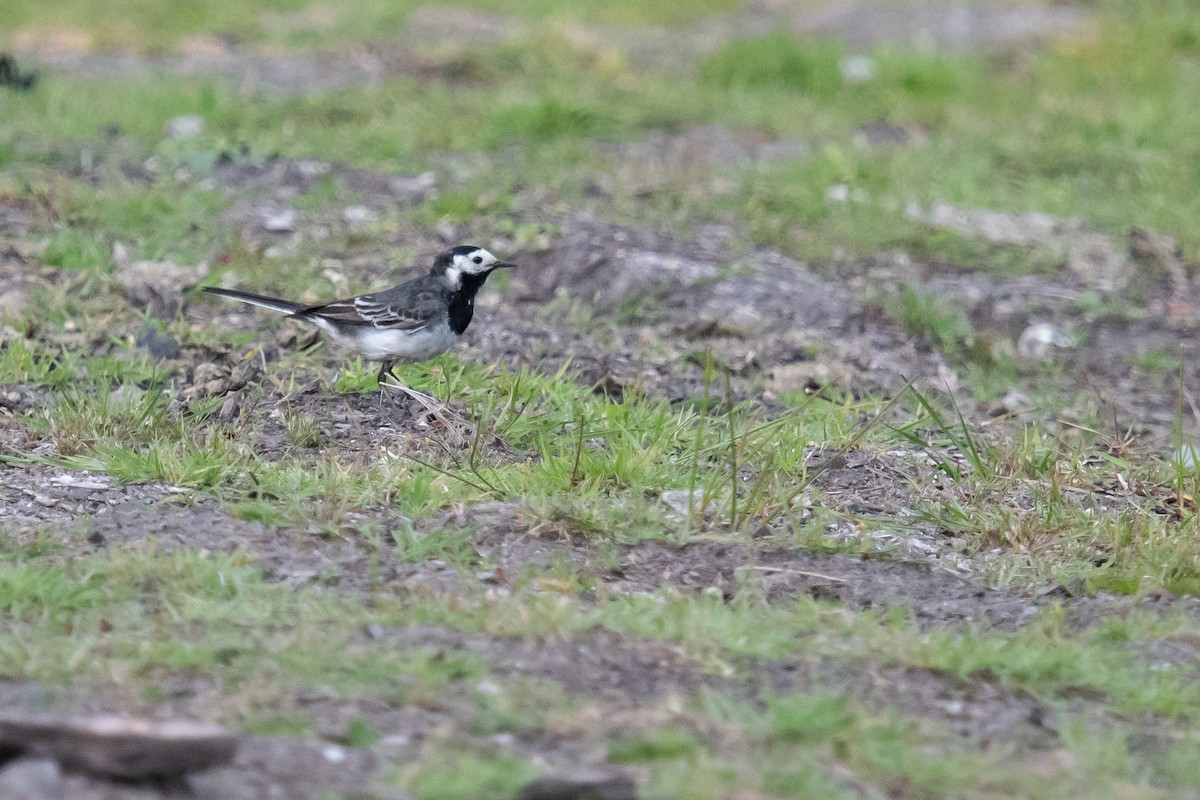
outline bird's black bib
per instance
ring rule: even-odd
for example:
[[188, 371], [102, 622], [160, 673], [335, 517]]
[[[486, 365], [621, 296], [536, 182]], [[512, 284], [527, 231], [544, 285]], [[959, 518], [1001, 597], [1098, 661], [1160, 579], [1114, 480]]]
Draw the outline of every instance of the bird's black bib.
[[461, 277], [461, 287], [450, 295], [448, 311], [448, 325], [455, 335], [461, 335], [468, 327], [473, 317], [474, 297], [486, 280], [488, 274], [474, 274], [464, 273]]

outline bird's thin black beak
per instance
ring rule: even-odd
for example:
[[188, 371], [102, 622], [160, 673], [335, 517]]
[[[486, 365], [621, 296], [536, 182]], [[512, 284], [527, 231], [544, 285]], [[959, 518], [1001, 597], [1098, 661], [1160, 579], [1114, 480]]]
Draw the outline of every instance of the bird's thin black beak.
[[493, 266], [493, 268], [515, 268], [519, 266], [514, 263], [504, 262], [497, 261]]

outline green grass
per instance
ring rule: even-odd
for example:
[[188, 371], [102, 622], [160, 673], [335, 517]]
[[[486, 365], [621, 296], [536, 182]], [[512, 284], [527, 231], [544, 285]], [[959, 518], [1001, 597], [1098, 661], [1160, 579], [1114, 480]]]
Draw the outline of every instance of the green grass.
[[[416, 1], [358, 0], [354, 3], [330, 7], [316, 6], [306, 0], [266, 0], [253, 5], [222, 0], [201, 0], [178, 13], [150, 0], [121, 0], [115, 3], [96, 0], [70, 0], [45, 8], [8, 0], [0, 5], [0, 13], [7, 21], [4, 43], [25, 41], [21, 34], [50, 38], [61, 29], [69, 34], [66, 39], [95, 47], [152, 51], [177, 49], [186, 38], [206, 35], [235, 37], [238, 42], [260, 42], [291, 47], [329, 47], [359, 40], [387, 41], [403, 30], [411, 12], [425, 4]], [[649, 6], [629, 0], [612, 0], [567, 6], [557, 0], [523, 0], [514, 3], [497, 0], [469, 0], [456, 5], [488, 14], [507, 15], [530, 21], [552, 18], [577, 18], [589, 22], [610, 25], [681, 25], [713, 13], [736, 10], [741, 4], [735, 0], [701, 0], [675, 6]]]
[[[502, 168], [489, 181], [547, 181], [579, 193], [569, 176], [579, 163], [596, 164], [599, 155], [580, 145], [592, 139], [637, 139], [652, 131], [712, 123], [743, 131], [815, 143], [810, 156], [749, 170], [695, 164], [640, 201], [639, 215], [659, 204], [662, 222], [692, 224], [733, 213], [754, 241], [813, 252], [861, 252], [899, 241], [918, 242], [918, 250], [977, 268], [1026, 271], [1047, 269], [1042, 253], [967, 253], [953, 238], [930, 236], [903, 213], [908, 203], [941, 201], [1013, 211], [1035, 210], [1074, 216], [1117, 234], [1136, 224], [1176, 235], [1193, 255], [1197, 155], [1189, 149], [1200, 120], [1179, 98], [1195, 94], [1195, 74], [1184, 68], [1196, 50], [1179, 7], [1160, 1], [1132, 13], [1100, 11], [1097, 36], [1078, 36], [1022, 62], [979, 57], [937, 58], [894, 49], [878, 50], [876, 79], [850, 84], [841, 79], [838, 46], [775, 35], [756, 41], [731, 43], [682, 76], [644, 73], [547, 23], [538, 23], [527, 37], [474, 52], [476, 81], [462, 86], [398, 78], [377, 86], [302, 97], [263, 97], [246, 104], [231, 85], [173, 79], [98, 82], [56, 75], [35, 92], [9, 98], [15, 112], [0, 127], [8, 161], [62, 158], [65, 139], [99, 137], [109, 124], [136, 138], [143, 152], [157, 148], [163, 122], [177, 114], [198, 113], [209, 122], [208, 134], [184, 146], [201, 172], [211, 154], [245, 142], [257, 153], [340, 159], [405, 171], [426, 167], [428, 155], [450, 149], [505, 151]], [[877, 150], [858, 144], [857, 127], [879, 120], [921, 133], [910, 146]], [[697, 169], [733, 182], [729, 192], [681, 192], [674, 182], [695, 183]], [[862, 203], [829, 203], [825, 192], [836, 183], [865, 193]], [[619, 186], [613, 201], [618, 210], [635, 201]], [[1136, 54], [1137, 70], [1123, 69], [1121, 54]]]
[[[1185, 738], [1168, 748], [1139, 748], [1121, 729], [1119, 721], [1152, 714], [1163, 731], [1200, 713], [1200, 699], [1186, 666], [1165, 668], [1141, 657], [1145, 641], [1196, 636], [1194, 625], [1183, 617], [1127, 616], [1079, 634], [1051, 613], [1014, 633], [981, 630], [921, 632], [901, 614], [848, 614], [831, 602], [809, 600], [788, 609], [741, 602], [730, 605], [710, 597], [614, 598], [595, 604], [565, 604], [535, 588], [521, 589], [499, 604], [484, 595], [427, 600], [381, 595], [367, 607], [314, 589], [295, 590], [263, 581], [255, 568], [236, 555], [156, 552], [151, 546], [124, 546], [91, 556], [27, 553], [9, 541], [0, 575], [0, 605], [10, 623], [0, 638], [0, 666], [6, 674], [48, 681], [113, 681], [152, 698], [172, 677], [202, 674], [219, 683], [249, 728], [278, 734], [305, 730], [305, 716], [279, 717], [272, 699], [316, 687], [344, 698], [383, 696], [393, 703], [427, 703], [487, 678], [488, 657], [423, 648], [397, 650], [386, 638], [373, 642], [354, 633], [370, 624], [389, 626], [433, 623], [531, 638], [571, 636], [601, 625], [633, 634], [679, 642], [697, 665], [722, 674], [751, 668], [765, 657], [835, 658], [846, 666], [883, 662], [966, 679], [986, 679], [1006, 690], [1035, 696], [1055, 710], [1061, 748], [1088, 765], [1096, 797], [1114, 780], [1130, 781], [1139, 792], [1187, 786], [1195, 777], [1192, 744]], [[1031, 754], [974, 754], [939, 726], [876, 711], [844, 696], [786, 692], [766, 700], [766, 710], [710, 692], [671, 714], [676, 723], [665, 727], [654, 713], [636, 727], [607, 734], [608, 757], [615, 762], [650, 766], [664, 782], [698, 770], [710, 782], [706, 793], [735, 784], [801, 797], [822, 787], [840, 797], [852, 782], [883, 786], [900, 775], [930, 797], [951, 797], [992, 785], [1043, 798], [1084, 775], [1065, 766], [1058, 775], [1031, 777], [1018, 765]], [[455, 746], [431, 746], [419, 765], [396, 778], [420, 797], [483, 796], [510, 790], [535, 774], [528, 764], [480, 743]], [[550, 687], [514, 683], [501, 694], [482, 692], [468, 718], [477, 736], [542, 728], [557, 713], [561, 725], [583, 710]], [[1103, 727], [1072, 716], [1078, 697], [1104, 698], [1112, 710]], [[350, 746], [371, 747], [381, 734], [363, 719], [352, 719], [344, 735]], [[458, 752], [447, 770], [447, 753]]]
[[[240, 445], [248, 431], [204, 422], [213, 404], [200, 400], [190, 414], [172, 417], [153, 365], [137, 358], [86, 358], [68, 367], [68, 374], [85, 374], [88, 382], [65, 387], [56, 405], [30, 418], [30, 425], [55, 443], [59, 464], [106, 471], [124, 481], [162, 481], [173, 485], [213, 490], [234, 504], [265, 494], [295, 499], [294, 513], [312, 515], [315, 502], [335, 517], [339, 508], [392, 500], [406, 513], [423, 514], [450, 500], [476, 501], [517, 497], [560, 522], [598, 529], [622, 519], [626, 537], [645, 527], [656, 529], [662, 512], [643, 519], [627, 516], [630, 507], [652, 509], [644, 500], [668, 489], [693, 488], [735, 528], [759, 516], [786, 513], [798, 491], [791, 468], [812, 438], [850, 435], [855, 406], [829, 406], [821, 419], [794, 414], [772, 421], [755, 420], [741, 412], [701, 425], [702, 417], [689, 410], [678, 411], [661, 401], [618, 403], [582, 393], [565, 372], [557, 376], [487, 371], [450, 358], [406, 368], [406, 379], [414, 388], [442, 393], [466, 402], [489, 427], [478, 431], [469, 450], [445, 466], [405, 456], [401, 449], [366, 462], [332, 453], [306, 457], [302, 451], [319, 449], [324, 439], [312, 417], [285, 414], [283, 422], [289, 443], [298, 449], [297, 457], [271, 461]], [[0, 365], [0, 384], [51, 376], [62, 367], [53, 351], [36, 356], [23, 347], [10, 350]], [[496, 435], [511, 447], [532, 456], [527, 460], [499, 466], [477, 456], [479, 440]], [[755, 477], [734, 492], [725, 473], [730, 462], [755, 471]], [[131, 396], [114, 393], [115, 386], [146, 380], [151, 389]], [[340, 385], [342, 392], [375, 388], [371, 386]], [[248, 472], [257, 476], [251, 485], [243, 480]]]
[[529, 764], [511, 757], [500, 756], [482, 757], [476, 755], [448, 752], [441, 759], [442, 763], [431, 764], [421, 771], [412, 783], [411, 788], [421, 800], [457, 800], [461, 798], [481, 798], [514, 795], [525, 782], [536, 776], [537, 771]]
[[630, 763], [685, 758], [697, 749], [697, 743], [693, 737], [677, 729], [666, 729], [645, 732], [635, 737], [610, 741], [608, 749], [609, 760], [619, 763]]
[[[687, 234], [710, 222], [733, 229], [735, 252], [774, 246], [834, 275], [883, 249], [936, 269], [1056, 277], [1062, 255], [931, 230], [906, 211], [932, 202], [1073, 216], [1118, 238], [1133, 224], [1175, 235], [1192, 261], [1197, 252], [1200, 17], [1187, 2], [1101, 2], [1091, 28], [1026, 54], [944, 57], [880, 46], [872, 81], [844, 80], [841, 45], [778, 34], [724, 45], [660, 73], [621, 51], [605, 26], [681, 26], [740, 5], [726, 0], [671, 4], [471, 1], [465, 7], [522, 19], [516, 34], [455, 55], [418, 51], [428, 73], [311, 94], [248, 93], [218, 79], [141, 75], [105, 79], [47, 70], [33, 93], [4, 93], [0, 127], [0, 205], [24, 222], [0, 232], [30, 262], [55, 271], [0, 347], [0, 386], [25, 383], [47, 392], [48, 402], [0, 417], [0, 470], [96, 470], [125, 483], [168, 483], [307, 548], [349, 543], [368, 554], [366, 589], [347, 597], [330, 571], [297, 588], [264, 580], [251, 552], [161, 551], [151, 542], [84, 551], [72, 526], [0, 532], [0, 673], [12, 679], [117, 689], [158, 704], [181, 677], [219, 686], [212, 713], [245, 731], [313, 737], [317, 720], [291, 701], [305, 691], [443, 714], [415, 763], [388, 763], [390, 782], [420, 798], [509, 796], [545, 767], [535, 743], [572, 737], [636, 773], [649, 795], [725, 798], [742, 789], [783, 797], [1170, 797], [1197, 784], [1194, 726], [1200, 707], [1191, 663], [1158, 660], [1156, 647], [1198, 641], [1194, 620], [1128, 611], [1081, 630], [1041, 595], [1200, 593], [1195, 505], [1200, 473], [1138, 454], [1132, 442], [1034, 427], [1009, 435], [933, 395], [789, 397], [786, 411], [726, 402], [722, 374], [709, 367], [707, 389], [669, 401], [630, 390], [619, 403], [596, 394], [567, 367], [556, 373], [479, 366], [455, 355], [403, 369], [407, 384], [455, 402], [478, 427], [461, 447], [436, 433], [342, 448], [332, 418], [341, 403], [377, 389], [373, 366], [352, 360], [322, 392], [329, 406], [291, 401], [272, 419], [262, 409], [316, 378], [325, 350], [285, 355], [247, 390], [248, 412], [222, 422], [220, 397], [172, 402], [173, 364], [153, 364], [132, 342], [147, 319], [129, 306], [114, 278], [113, 245], [126, 245], [133, 259], [209, 264], [250, 288], [327, 297], [341, 276], [357, 289], [415, 255], [416, 241], [439, 225], [536, 253], [576, 211]], [[752, 578], [759, 547], [798, 548], [886, 560], [874, 532], [944, 536], [979, 575], [1044, 607], [1017, 630], [922, 627], [902, 605], [859, 612], [813, 597], [767, 603]], [[93, 46], [172, 52], [194, 35], [235, 33], [242, 45], [321, 52], [363, 42], [387, 51], [417, 4], [364, 1], [334, 8], [286, 0], [251, 5], [209, 0], [167, 14], [157, 3], [73, 1], [54, 4], [0, 3], [4, 45], [59, 28], [82, 30]], [[844, 697], [826, 686], [769, 691], [761, 673], [782, 659], [800, 659], [857, 675], [885, 669], [1037, 699], [1056, 716], [1046, 749], [963, 741], [945, 719]], [[601, 633], [676, 656], [705, 688], [648, 699], [622, 715], [547, 678], [493, 675], [504, 636], [548, 647]], [[1046, 413], [1072, 406], [1063, 370], [1019, 364], [960, 308], [913, 285], [866, 298], [959, 371], [961, 384], [983, 402], [1023, 384]], [[317, 159], [407, 176], [432, 168], [438, 187], [422, 205], [387, 209], [366, 229], [343, 230], [341, 209], [370, 199], [337, 169], [291, 196], [223, 182], [226, 171], [269, 169], [278, 157]], [[734, 595], [667, 588], [623, 593], [610, 587], [629, 545], [653, 538], [669, 548], [713, 540], [740, 543]], [[909, 493], [904, 516], [839, 509], [812, 484], [805, 460], [813, 445], [878, 454]], [[512, 502], [532, 547], [544, 536], [547, 559], [501, 575], [503, 556], [437, 515], [494, 501]], [[647, 165], [625, 144], [699, 127], [725, 127], [739, 140], [792, 142], [791, 155], [756, 164], [684, 150]], [[183, 315], [153, 322], [191, 353], [256, 351], [275, 331], [244, 332]], [[272, 258], [230, 215], [267, 200], [289, 203], [314, 222]], [[409, 568], [437, 561], [467, 588], [450, 593], [401, 587], [378, 568], [385, 558]], [[386, 631], [433, 624], [476, 637], [467, 648], [397, 646]], [[1088, 294], [1077, 303], [1082, 320], [1122, 322], [1146, 314], [1122, 297]], [[351, 746], [379, 750], [390, 733], [364, 713], [330, 735]], [[1179, 355], [1153, 350], [1131, 361], [1166, 390], [1178, 373]], [[650, 292], [614, 310], [616, 324], [649, 326], [662, 316]], [[549, 308], [595, 338], [609, 334], [602, 316], [557, 299]], [[200, 114], [207, 129], [192, 139], [164, 140], [163, 124], [178, 114]], [[861, 126], [883, 122], [911, 135], [901, 147], [870, 147]], [[697, 508], [682, 515], [661, 501], [664, 491], [693, 493]]]

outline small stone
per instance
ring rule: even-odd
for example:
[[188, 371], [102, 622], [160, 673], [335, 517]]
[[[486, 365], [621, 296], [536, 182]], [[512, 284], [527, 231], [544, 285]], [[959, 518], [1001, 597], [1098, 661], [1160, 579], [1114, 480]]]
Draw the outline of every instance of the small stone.
[[398, 199], [416, 203], [426, 198], [436, 188], [436, 176], [434, 172], [428, 171], [415, 176], [396, 176], [391, 179], [389, 187], [393, 195]]
[[0, 408], [20, 413], [36, 408], [49, 406], [51, 402], [49, 396], [45, 391], [29, 385], [11, 385], [7, 386], [0, 386]]
[[328, 173], [333, 166], [327, 162], [316, 161], [312, 160], [300, 160], [294, 162], [294, 166], [301, 175], [307, 178], [314, 178]]
[[272, 232], [290, 232], [294, 230], [297, 215], [294, 209], [285, 207], [278, 209], [267, 209], [262, 212], [261, 223], [263, 229]]
[[840, 66], [841, 73], [844, 80], [849, 83], [859, 83], [874, 80], [877, 72], [877, 65], [873, 58], [863, 55], [853, 55], [842, 59]]
[[205, 129], [205, 123], [201, 115], [189, 114], [175, 117], [167, 121], [164, 127], [164, 135], [168, 138], [189, 138], [197, 136], [203, 133]]
[[231, 394], [224, 400], [218, 413], [218, 421], [225, 423], [233, 421], [237, 415], [241, 407], [241, 396], [236, 394]]
[[[8, 284], [0, 287], [0, 318], [6, 317], [15, 319], [23, 317], [28, 306], [29, 300], [29, 294], [23, 285]], [[10, 338], [6, 333], [0, 330], [0, 343]], [[13, 331], [13, 329], [5, 326], [6, 330]]]
[[50, 483], [63, 487], [96, 491], [106, 491], [112, 489], [112, 484], [102, 477], [91, 477], [90, 473], [84, 472], [87, 477], [82, 478], [70, 473], [65, 473], [51, 478]]
[[870, 150], [885, 150], [905, 146], [922, 136], [920, 128], [897, 124], [882, 120], [870, 121], [856, 127], [853, 140], [860, 148]]
[[173, 337], [150, 326], [144, 326], [138, 333], [136, 339], [136, 345], [146, 350], [152, 358], [157, 361], [177, 359], [181, 354], [180, 345]]
[[692, 338], [729, 337], [748, 338], [762, 333], [768, 326], [770, 321], [758, 310], [749, 305], [710, 304], [677, 331]]
[[195, 368], [193, 378], [193, 382], [197, 384], [210, 382], [214, 380], [227, 378], [229, 370], [222, 366], [211, 362], [200, 362]]
[[1116, 291], [1124, 287], [1132, 277], [1134, 266], [1126, 253], [1112, 237], [1104, 233], [1091, 231], [1080, 231], [1070, 238], [1067, 249], [1067, 269], [1076, 275], [1087, 287], [1106, 292]]
[[181, 391], [180, 396], [184, 398], [205, 397], [219, 395], [229, 391], [230, 381], [230, 370], [212, 362], [202, 362], [195, 367], [192, 378], [191, 384]]
[[636, 784], [631, 777], [623, 774], [588, 773], [584, 772], [570, 776], [549, 776], [536, 779], [525, 785], [518, 795], [519, 800], [637, 800], [638, 794]]
[[65, 796], [65, 789], [60, 768], [54, 760], [47, 758], [19, 758], [5, 766], [0, 772], [0, 796], [7, 800], [63, 800]]
[[126, 246], [118, 242], [113, 245], [113, 260], [116, 268], [115, 277], [127, 300], [133, 305], [162, 319], [171, 319], [179, 310], [182, 292], [196, 285], [208, 275], [209, 266], [202, 262], [193, 266], [183, 266], [167, 261], [134, 261]]
[[845, 379], [835, 367], [822, 361], [802, 361], [794, 363], [776, 365], [769, 373], [767, 385], [772, 392], [801, 391], [816, 391], [827, 386], [838, 386], [844, 384]]
[[1016, 348], [1018, 355], [1027, 360], [1038, 361], [1047, 359], [1055, 348], [1069, 348], [1074, 346], [1074, 341], [1054, 325], [1046, 322], [1030, 324], [1019, 337]]
[[815, 471], [829, 471], [845, 469], [848, 465], [848, 461], [844, 452], [820, 446], [810, 452], [805, 459], [805, 465], [810, 474]]
[[1025, 413], [1033, 408], [1033, 403], [1029, 396], [1018, 389], [1014, 388], [1008, 391], [1000, 401], [1000, 406], [1002, 413], [1015, 414]]
[[261, 367], [258, 361], [250, 359], [244, 359], [236, 364], [230, 374], [229, 381], [230, 390], [237, 390], [242, 388], [255, 379], [261, 372]]
[[934, 375], [922, 379], [917, 383], [922, 389], [952, 395], [958, 390], [959, 382], [957, 372], [936, 354], [936, 362]]
[[1140, 263], [1149, 263], [1163, 265], [1183, 260], [1183, 253], [1177, 239], [1166, 234], [1147, 229], [1135, 227], [1129, 231], [1129, 251], [1131, 256]]
[[373, 210], [366, 206], [362, 205], [353, 205], [345, 208], [342, 214], [343, 220], [352, 228], [356, 228], [361, 227], [377, 220], [378, 216]]
[[917, 204], [909, 204], [908, 211], [909, 217], [923, 221], [936, 228], [952, 230], [964, 236], [979, 237], [991, 242], [1030, 246], [1049, 243], [1062, 238], [1065, 231], [1075, 234], [1077, 226], [1067, 220], [1038, 212], [1026, 212], [1019, 214], [983, 209], [961, 209], [945, 203], [935, 203], [926, 215]]
[[8, 748], [49, 754], [62, 766], [99, 775], [124, 779], [165, 778], [207, 769], [227, 763], [234, 757], [237, 744], [236, 736], [219, 726], [185, 720], [163, 721], [108, 715], [64, 719], [45, 715], [6, 714], [0, 717], [0, 749]]
[[682, 516], [702, 512], [704, 505], [704, 496], [702, 490], [695, 490], [691, 492], [687, 490], [667, 490], [660, 493], [660, 501], [675, 513]]

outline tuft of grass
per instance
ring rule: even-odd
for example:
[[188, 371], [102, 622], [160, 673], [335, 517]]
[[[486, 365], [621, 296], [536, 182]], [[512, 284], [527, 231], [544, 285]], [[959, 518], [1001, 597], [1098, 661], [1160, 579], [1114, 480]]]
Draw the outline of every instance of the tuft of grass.
[[1133, 366], [1150, 373], [1172, 373], [1178, 369], [1180, 360], [1180, 353], [1164, 349], [1151, 351], [1143, 354], [1130, 356], [1128, 360]]
[[948, 304], [946, 300], [933, 294], [920, 292], [909, 285], [904, 285], [889, 303], [885, 306], [885, 310], [898, 321], [912, 334], [925, 340], [938, 351], [953, 353], [967, 347], [974, 336], [973, 328], [962, 312]]
[[316, 420], [310, 415], [293, 413], [285, 415], [284, 422], [288, 440], [292, 445], [302, 448], [313, 449], [321, 447], [325, 439]]
[[72, 227], [65, 227], [55, 233], [48, 242], [43, 257], [45, 263], [49, 266], [75, 270], [106, 272], [112, 271], [112, 262], [109, 250], [92, 235]]
[[824, 741], [845, 731], [854, 724], [854, 716], [845, 697], [793, 695], [773, 701], [769, 707], [772, 735], [780, 740], [799, 743]]
[[615, 128], [608, 113], [603, 108], [586, 106], [575, 100], [548, 97], [533, 105], [506, 108], [497, 113], [487, 126], [498, 143], [517, 139], [531, 144], [563, 138], [580, 138], [611, 133]]
[[610, 760], [619, 763], [631, 763], [672, 759], [685, 759], [696, 751], [698, 744], [693, 736], [677, 729], [661, 729], [642, 733], [634, 737], [610, 741], [608, 748]]
[[347, 724], [347, 729], [345, 735], [345, 741], [352, 747], [363, 749], [369, 749], [382, 738], [382, 733], [359, 718], [353, 718]]
[[408, 787], [421, 800], [464, 800], [468, 798], [483, 799], [514, 795], [521, 786], [537, 775], [534, 767], [527, 762], [512, 757], [455, 752], [446, 752], [438, 763], [432, 763], [422, 769]]
[[840, 66], [842, 46], [834, 41], [804, 40], [777, 32], [765, 38], [732, 41], [707, 59], [700, 67], [700, 76], [704, 82], [724, 90], [780, 89], [817, 97], [827, 102], [835, 102], [843, 84]]

